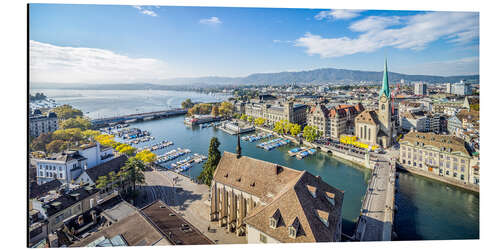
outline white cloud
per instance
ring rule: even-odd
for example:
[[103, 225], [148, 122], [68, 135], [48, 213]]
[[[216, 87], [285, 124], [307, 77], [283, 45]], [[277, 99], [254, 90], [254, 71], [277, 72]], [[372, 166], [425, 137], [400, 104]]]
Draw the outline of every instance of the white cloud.
[[[157, 15], [157, 13], [153, 11], [152, 7], [146, 6], [132, 6], [133, 8], [138, 9], [140, 13], [151, 16], [156, 17]], [[154, 6], [154, 7], [159, 8], [158, 6]]]
[[403, 72], [409, 74], [419, 74], [436, 75], [445, 76], [468, 75], [479, 74], [479, 57], [467, 57], [459, 59], [442, 61], [436, 61], [413, 65], [410, 67], [401, 67], [397, 69], [399, 72]]
[[149, 58], [133, 58], [123, 55], [118, 54], [108, 50], [92, 48], [70, 47], [57, 46], [30, 40], [30, 46], [29, 50], [30, 56], [30, 81], [35, 82], [60, 83], [133, 83], [144, 82], [157, 83], [164, 79], [172, 77], [168, 71], [169, 69], [166, 63], [160, 60]]
[[[413, 16], [401, 17], [377, 17], [371, 16], [351, 24], [350, 29], [362, 33], [356, 38], [343, 37], [333, 38], [324, 38], [318, 35], [308, 33], [296, 40], [295, 46], [305, 47], [308, 54], [312, 55], [317, 54], [324, 58], [333, 57], [339, 57], [359, 53], [371, 52], [384, 47], [393, 47], [403, 49], [407, 49], [420, 50], [425, 49], [428, 44], [442, 38], [448, 42], [453, 43], [467, 43], [479, 37], [479, 17], [478, 13], [466, 12], [432, 12]], [[402, 25], [402, 27], [390, 28], [395, 25]]]
[[220, 24], [222, 23], [219, 19], [218, 17], [212, 17], [205, 19], [201, 19], [199, 22], [202, 24], [206, 24], [211, 25]]
[[364, 10], [335, 10], [331, 9], [333, 10], [319, 12], [315, 17], [315, 19], [319, 20], [326, 19], [334, 20], [335, 19], [351, 19], [356, 17], [360, 15], [358, 14]]

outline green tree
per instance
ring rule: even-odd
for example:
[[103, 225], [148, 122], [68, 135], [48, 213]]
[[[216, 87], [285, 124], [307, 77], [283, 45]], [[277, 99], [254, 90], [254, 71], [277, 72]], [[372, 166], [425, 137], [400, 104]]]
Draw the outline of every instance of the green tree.
[[136, 185], [145, 183], [145, 178], [144, 173], [145, 169], [145, 165], [143, 161], [135, 157], [130, 157], [127, 161], [125, 165], [122, 169], [127, 174], [124, 174], [133, 186], [133, 191], [137, 190], [136, 189]]
[[247, 120], [250, 124], [251, 123], [254, 121], [254, 118], [251, 116], [247, 116]]
[[46, 145], [46, 151], [49, 153], [56, 153], [61, 151], [64, 150], [68, 143], [62, 140], [55, 140], [53, 141], [52, 141]]
[[306, 141], [311, 142], [315, 141], [319, 136], [319, 135], [318, 131], [316, 127], [307, 125], [307, 126], [304, 127], [303, 134]]
[[286, 121], [283, 121], [283, 130], [284, 134], [288, 134], [292, 126], [292, 122], [291, 124], [288, 120], [284, 120]]
[[91, 127], [91, 123], [89, 119], [87, 118], [78, 117], [74, 118], [70, 118], [60, 122], [60, 128], [63, 129], [78, 128], [82, 130], [82, 131], [85, 130], [89, 129]]
[[181, 107], [185, 109], [187, 108], [188, 109], [193, 107], [194, 106], [194, 102], [193, 104], [190, 98], [189, 98], [187, 99], [181, 103]]
[[291, 129], [290, 127], [290, 131], [291, 135], [295, 137], [296, 136], [301, 132], [301, 126], [298, 124], [292, 124]]
[[110, 184], [112, 189], [114, 189], [118, 187], [119, 186], [118, 182], [118, 178], [117, 174], [113, 171], [111, 171], [108, 175], [109, 182]]
[[97, 181], [96, 182], [96, 187], [100, 189], [102, 191], [106, 191], [109, 184], [109, 181], [107, 176], [105, 175], [103, 176], [99, 176]]
[[279, 134], [283, 134], [284, 128], [284, 124], [282, 120], [275, 122], [274, 125], [273, 131]]
[[220, 160], [221, 156], [221, 154], [218, 148], [220, 146], [220, 142], [218, 141], [217, 137], [213, 137], [210, 142], [208, 153], [208, 158], [206, 162], [204, 164], [202, 171], [198, 177], [197, 178], [205, 184], [209, 186], [210, 186], [212, 181], [214, 172]]
[[65, 120], [71, 118], [75, 118], [79, 116], [83, 116], [83, 112], [80, 110], [76, 109], [69, 105], [65, 104], [66, 105], [59, 106], [53, 109], [53, 112], [55, 112], [60, 120]]
[[246, 114], [242, 114], [240, 117], [241, 120], [246, 121], [247, 117], [247, 115]]
[[255, 124], [259, 126], [261, 126], [265, 123], [266, 119], [261, 117], [260, 117], [256, 119], [255, 120]]

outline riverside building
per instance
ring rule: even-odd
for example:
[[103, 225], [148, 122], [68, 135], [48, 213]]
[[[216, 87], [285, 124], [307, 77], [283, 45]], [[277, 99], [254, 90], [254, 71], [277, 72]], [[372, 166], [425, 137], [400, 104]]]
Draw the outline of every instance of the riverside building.
[[311, 242], [332, 242], [341, 240], [341, 212], [344, 192], [329, 185], [318, 176], [314, 176], [308, 172], [295, 170], [275, 164], [236, 154], [224, 152], [215, 172], [211, 187], [210, 221], [219, 221], [219, 226], [238, 235], [246, 235], [248, 243], [288, 243]]
[[251, 116], [255, 118], [262, 118], [266, 119], [266, 124], [271, 125], [281, 120], [287, 120], [292, 123], [303, 125], [307, 122], [307, 112], [308, 106], [303, 104], [295, 104], [291, 100], [283, 105], [272, 105], [268, 103], [247, 103], [244, 109], [246, 115]]
[[478, 185], [479, 181], [479, 172], [474, 170], [471, 166], [478, 166], [478, 162], [475, 161], [467, 148], [464, 140], [455, 136], [443, 135], [428, 133], [415, 132], [413, 131], [405, 135], [400, 141], [400, 152], [399, 161], [402, 167], [423, 171], [432, 175], [466, 184], [474, 184]]
[[354, 120], [356, 116], [364, 110], [363, 105], [359, 103], [355, 105], [340, 105], [329, 109], [323, 104], [318, 104], [310, 110], [307, 117], [308, 118], [307, 125], [313, 126], [317, 128], [325, 138], [340, 138], [340, 134], [350, 134], [354, 129]]

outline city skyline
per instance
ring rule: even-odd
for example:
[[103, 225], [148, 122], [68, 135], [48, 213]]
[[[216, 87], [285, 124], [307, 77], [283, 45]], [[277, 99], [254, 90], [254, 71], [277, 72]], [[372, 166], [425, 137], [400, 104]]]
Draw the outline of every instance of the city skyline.
[[479, 74], [479, 14], [475, 12], [391, 11], [254, 8], [144, 6], [78, 5], [54, 5], [36, 4], [30, 6], [30, 74], [32, 82], [69, 83], [136, 83], [143, 82], [160, 83], [164, 80], [179, 77], [199, 77], [208, 76], [239, 77], [257, 73], [267, 73], [310, 70], [321, 68], [331, 68], [374, 71], [381, 71], [380, 60], [386, 56], [390, 58], [391, 72], [446, 76]]

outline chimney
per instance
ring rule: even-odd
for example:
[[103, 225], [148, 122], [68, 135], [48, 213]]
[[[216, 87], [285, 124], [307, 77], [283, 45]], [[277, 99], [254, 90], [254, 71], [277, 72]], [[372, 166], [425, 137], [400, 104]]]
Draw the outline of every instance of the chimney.
[[237, 158], [240, 158], [241, 156], [241, 152], [240, 139], [240, 135], [238, 130], [237, 141], [237, 146], [236, 150]]

